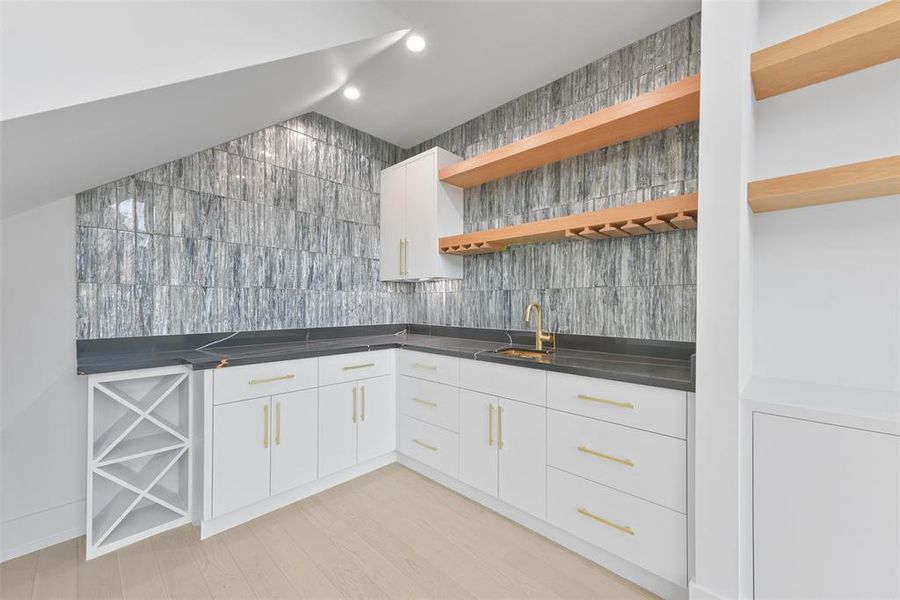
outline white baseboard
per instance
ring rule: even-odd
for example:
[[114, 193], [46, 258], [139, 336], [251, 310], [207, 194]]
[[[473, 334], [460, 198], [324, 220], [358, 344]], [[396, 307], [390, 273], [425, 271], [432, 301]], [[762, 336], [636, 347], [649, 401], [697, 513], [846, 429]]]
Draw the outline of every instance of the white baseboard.
[[704, 587], [698, 584], [694, 581], [689, 582], [689, 596], [690, 600], [725, 600], [727, 599], [716, 594]]
[[522, 511], [502, 501], [407, 456], [400, 454], [397, 459], [400, 464], [458, 493], [584, 557], [663, 598], [675, 600], [685, 600], [689, 597], [687, 589], [592, 545], [540, 519]]
[[254, 504], [202, 522], [200, 538], [204, 539], [308, 497], [398, 461], [396, 453], [392, 452], [317, 480], [284, 493], [270, 497]]
[[77, 501], [0, 523], [0, 563], [83, 535], [85, 531], [85, 500]]

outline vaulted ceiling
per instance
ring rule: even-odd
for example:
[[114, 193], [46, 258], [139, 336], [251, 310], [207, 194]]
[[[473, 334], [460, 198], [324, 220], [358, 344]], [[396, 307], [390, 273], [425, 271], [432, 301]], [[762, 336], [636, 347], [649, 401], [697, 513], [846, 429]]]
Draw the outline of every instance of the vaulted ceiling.
[[[5, 2], [0, 7], [0, 150], [2, 213], [5, 217], [262, 128], [312, 109], [407, 148], [699, 10], [699, 0], [616, 0], [600, 2], [456, 1], [428, 2], [218, 1], [172, 2], [149, 0], [130, 2]], [[413, 55], [400, 42], [411, 30], [427, 39], [426, 50]], [[362, 90], [361, 99], [349, 102], [338, 92], [348, 81]]]

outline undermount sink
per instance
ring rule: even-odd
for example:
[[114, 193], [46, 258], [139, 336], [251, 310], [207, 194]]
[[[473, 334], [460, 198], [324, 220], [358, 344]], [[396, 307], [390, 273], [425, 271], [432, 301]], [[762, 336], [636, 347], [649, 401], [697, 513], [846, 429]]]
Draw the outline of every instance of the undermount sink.
[[550, 349], [536, 350], [532, 348], [514, 347], [504, 347], [493, 351], [497, 354], [519, 358], [525, 358], [538, 361], [545, 360], [549, 355], [553, 353], [555, 349], [551, 348]]

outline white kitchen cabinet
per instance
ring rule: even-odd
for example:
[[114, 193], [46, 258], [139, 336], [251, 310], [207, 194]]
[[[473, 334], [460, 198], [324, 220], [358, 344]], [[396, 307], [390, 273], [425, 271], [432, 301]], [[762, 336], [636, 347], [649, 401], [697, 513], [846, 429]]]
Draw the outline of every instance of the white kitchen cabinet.
[[463, 159], [441, 148], [433, 148], [427, 151], [382, 171], [381, 177], [380, 224], [381, 240], [380, 281], [404, 280], [462, 278], [462, 258], [439, 254], [438, 238], [463, 232], [463, 192], [461, 188], [440, 182], [439, 169]]
[[396, 400], [393, 377], [388, 375], [379, 377], [321, 387], [319, 391], [319, 478], [393, 451], [396, 447]]
[[900, 437], [892, 435], [786, 417], [755, 413], [753, 421], [753, 522], [755, 598], [900, 598]]
[[542, 519], [546, 517], [546, 424], [547, 412], [545, 408], [504, 398], [499, 400], [498, 437], [499, 473], [498, 496], [504, 501]]
[[317, 390], [304, 390], [217, 405], [214, 409], [213, 471], [213, 515], [218, 516], [289, 490], [317, 478]]
[[270, 396], [218, 405], [214, 408], [213, 473], [213, 515], [218, 516], [267, 498], [270, 493], [270, 449], [271, 435]]
[[493, 496], [497, 496], [498, 488], [498, 471], [499, 457], [497, 453], [496, 421], [498, 417], [499, 402], [496, 397], [461, 389], [459, 401], [459, 476], [460, 480]]
[[357, 438], [358, 402], [356, 382], [319, 387], [319, 443], [318, 464], [319, 478], [355, 465], [357, 461]]
[[271, 400], [272, 409], [271, 472], [270, 494], [274, 495], [289, 490], [316, 479], [317, 475], [317, 421], [318, 406], [317, 393], [314, 389], [292, 392], [273, 396]]
[[464, 482], [540, 518], [546, 517], [546, 409], [530, 404], [463, 390], [460, 394], [460, 479]]
[[390, 376], [382, 376], [377, 378], [362, 380], [357, 383], [360, 406], [357, 433], [357, 462], [363, 462], [396, 450], [396, 395], [394, 391], [394, 378]]

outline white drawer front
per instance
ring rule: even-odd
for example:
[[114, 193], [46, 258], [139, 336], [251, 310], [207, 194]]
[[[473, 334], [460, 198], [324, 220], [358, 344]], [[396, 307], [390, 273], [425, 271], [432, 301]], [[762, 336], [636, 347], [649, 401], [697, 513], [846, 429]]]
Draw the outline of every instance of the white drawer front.
[[400, 435], [399, 446], [400, 452], [453, 477], [458, 477], [459, 449], [459, 438], [458, 434], [417, 420], [407, 416], [400, 416], [399, 431]]
[[686, 439], [686, 392], [682, 391], [552, 372], [548, 374], [548, 407], [677, 437]]
[[681, 586], [687, 586], [686, 541], [686, 516], [548, 466], [548, 522], [584, 540]]
[[267, 396], [317, 387], [317, 358], [312, 358], [230, 367], [214, 370], [214, 404], [222, 404], [245, 399]]
[[390, 374], [392, 370], [392, 356], [390, 350], [379, 350], [381, 351], [363, 352], [319, 357], [319, 385], [329, 385]]
[[461, 360], [460, 387], [496, 396], [544, 406], [546, 405], [546, 395], [547, 373], [542, 370], [504, 365], [491, 362], [472, 360]]
[[555, 467], [685, 513], [686, 509], [686, 444], [683, 440], [561, 412], [548, 410], [548, 464]]
[[399, 409], [401, 413], [453, 431], [458, 431], [459, 421], [459, 389], [454, 387], [401, 375], [399, 379]]
[[399, 373], [405, 375], [455, 386], [459, 385], [460, 359], [441, 355], [405, 350], [400, 350], [399, 355]]

